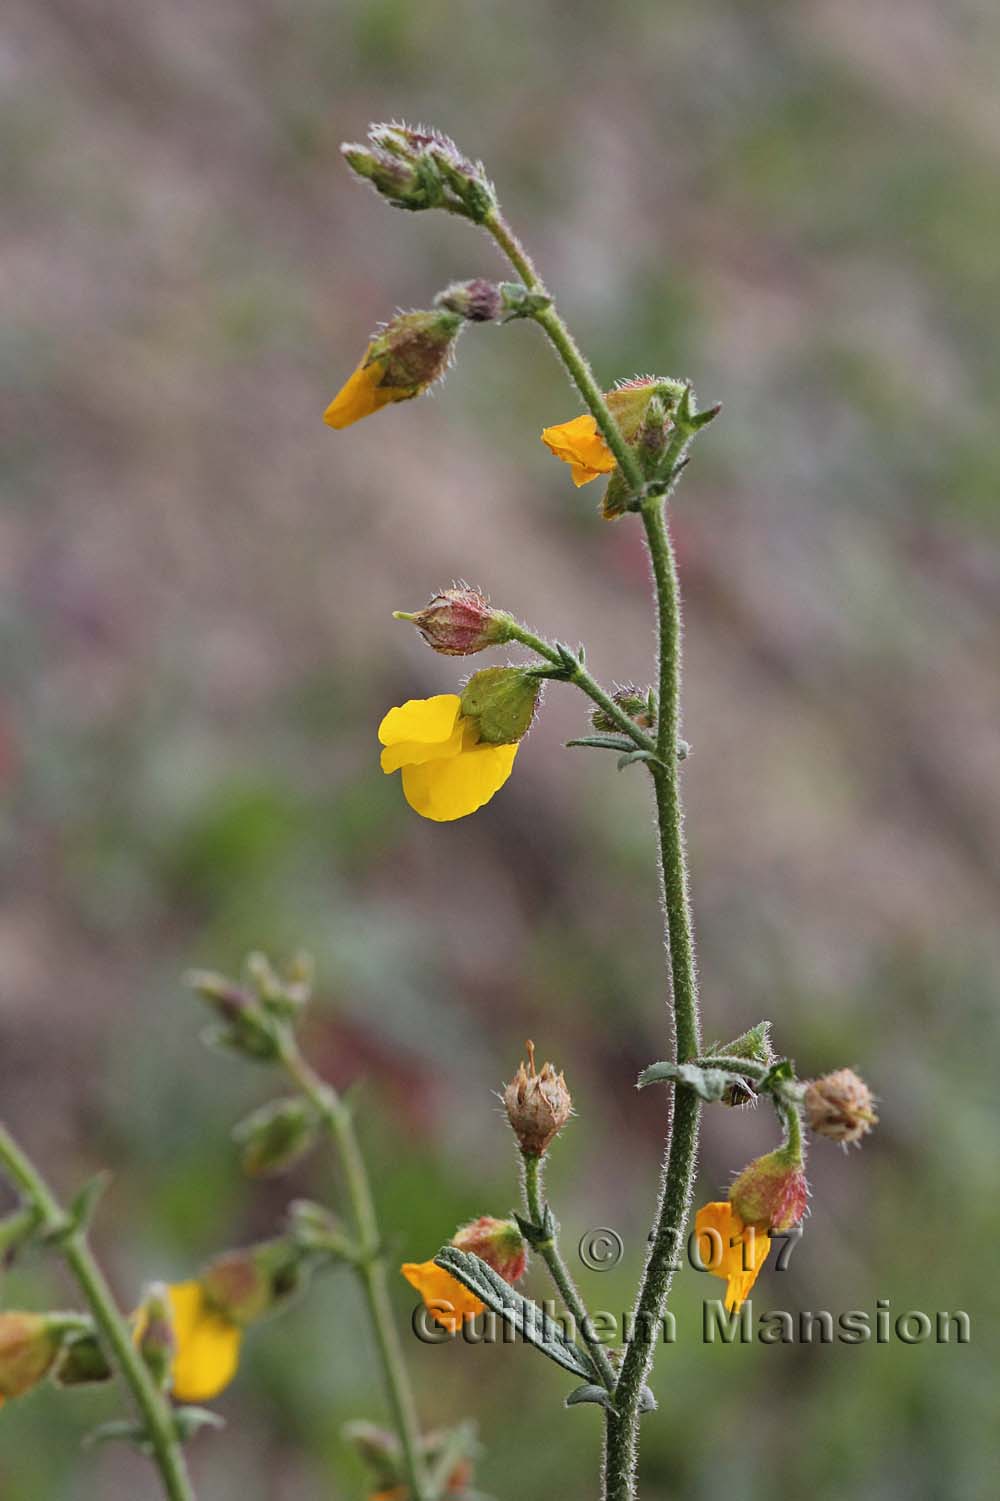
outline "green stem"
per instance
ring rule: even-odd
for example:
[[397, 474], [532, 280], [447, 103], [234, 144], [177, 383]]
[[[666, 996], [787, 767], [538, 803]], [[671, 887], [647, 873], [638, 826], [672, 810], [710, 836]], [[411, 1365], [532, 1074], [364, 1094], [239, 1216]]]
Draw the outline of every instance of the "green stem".
[[0, 1124], [0, 1165], [36, 1212], [41, 1232], [60, 1236], [59, 1249], [85, 1297], [97, 1326], [114, 1355], [141, 1413], [154, 1460], [161, 1475], [164, 1491], [171, 1501], [195, 1501], [195, 1493], [191, 1485], [169, 1402], [157, 1387], [133, 1341], [128, 1322], [118, 1308], [104, 1275], [91, 1250], [84, 1229], [69, 1230], [70, 1220], [39, 1173], [3, 1126]]
[[[608, 1353], [596, 1337], [591, 1319], [585, 1303], [560, 1252], [557, 1238], [554, 1233], [552, 1238], [534, 1247], [542, 1257], [587, 1349], [605, 1387], [610, 1392], [614, 1391], [617, 1377]], [[536, 1156], [524, 1155], [524, 1196], [528, 1216], [535, 1225], [542, 1226], [545, 1218], [542, 1159]]]
[[[637, 746], [652, 753], [656, 753], [656, 744], [592, 677], [578, 657], [575, 657], [572, 675], [566, 679], [580, 687]], [[512, 622], [509, 628], [509, 639], [519, 641], [556, 666], [564, 666], [564, 660], [555, 646], [516, 622]]]
[[[700, 1051], [700, 1022], [677, 761], [664, 755], [665, 748], [676, 744], [679, 728], [681, 623], [676, 566], [661, 499], [646, 501], [642, 513], [655, 584], [658, 611], [659, 673], [658, 764], [651, 767], [656, 799], [662, 890], [671, 978], [675, 1060], [687, 1061]], [[671, 1125], [652, 1240], [633, 1313], [634, 1336], [627, 1349], [617, 1386], [615, 1410], [607, 1414], [605, 1480], [605, 1501], [630, 1501], [634, 1498], [640, 1399], [652, 1365], [655, 1331], [664, 1313], [689, 1210], [696, 1168], [701, 1102], [692, 1090], [675, 1090]]]
[[302, 1056], [293, 1035], [286, 1028], [281, 1037], [281, 1057], [291, 1077], [313, 1105], [334, 1142], [339, 1153], [358, 1237], [358, 1253], [354, 1263], [369, 1313], [386, 1388], [402, 1450], [411, 1501], [432, 1501], [433, 1492], [429, 1487], [420, 1450], [420, 1429], [389, 1294], [385, 1261], [381, 1246], [377, 1216], [365, 1162], [353, 1124], [351, 1111], [333, 1088], [320, 1078]]
[[[594, 417], [601, 432], [632, 492], [640, 495], [645, 484], [645, 477], [637, 457], [626, 443], [588, 362], [554, 305], [554, 302], [531, 315], [545, 332]], [[486, 220], [484, 225], [530, 290], [547, 292], [530, 257], [517, 236], [498, 210]]]

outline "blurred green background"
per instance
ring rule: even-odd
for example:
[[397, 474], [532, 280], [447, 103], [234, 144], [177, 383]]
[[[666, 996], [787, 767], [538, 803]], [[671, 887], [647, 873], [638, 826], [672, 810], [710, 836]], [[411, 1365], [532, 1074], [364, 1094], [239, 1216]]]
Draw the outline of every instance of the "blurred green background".
[[[527, 324], [469, 330], [441, 392], [334, 435], [320, 417], [378, 321], [460, 277], [501, 271], [492, 246], [459, 220], [398, 214], [350, 181], [337, 148], [379, 118], [431, 121], [483, 158], [605, 384], [640, 370], [687, 376], [725, 413], [701, 442], [674, 506], [687, 624], [685, 788], [707, 1035], [723, 1039], [766, 1014], [804, 1074], [854, 1063], [880, 1095], [883, 1124], [859, 1157], [821, 1141], [811, 1154], [812, 1214], [787, 1273], [764, 1272], [755, 1308], [969, 1311], [970, 1345], [705, 1347], [699, 1309], [721, 1287], [687, 1269], [675, 1284], [679, 1339], [657, 1362], [658, 1413], [644, 1422], [643, 1497], [982, 1498], [989, 1495], [997, 1373], [987, 1345], [997, 1235], [995, 1094], [1000, 816], [998, 304], [1000, 11], [988, 0], [814, 0], [804, 4], [237, 0], [138, 8], [124, 0], [12, 0], [3, 27], [0, 118], [5, 157], [0, 752], [3, 869], [0, 1109], [64, 1194], [105, 1163], [115, 1172], [96, 1240], [125, 1305], [149, 1276], [185, 1276], [215, 1251], [271, 1232], [293, 1194], [337, 1194], [322, 1153], [277, 1185], [240, 1181], [229, 1126], [280, 1084], [199, 1046], [203, 1017], [177, 978], [191, 963], [233, 969], [249, 946], [316, 952], [323, 986], [308, 1036], [316, 1062], [340, 1085], [364, 1077], [360, 1116], [394, 1255], [428, 1257], [461, 1220], [515, 1201], [510, 1144], [493, 1095], [531, 1037], [566, 1069], [580, 1116], [553, 1154], [550, 1189], [571, 1252], [588, 1227], [615, 1226], [627, 1249], [618, 1271], [580, 1275], [594, 1305], [621, 1313], [642, 1260], [664, 1124], [661, 1092], [634, 1093], [635, 1073], [668, 1047], [655, 875], [645, 779], [561, 743], [585, 725], [582, 699], [553, 687], [508, 787], [476, 818], [442, 827], [418, 819], [378, 768], [374, 730], [387, 705], [455, 687], [461, 665], [435, 657], [389, 615], [462, 576], [549, 635], [585, 642], [599, 676], [647, 682], [653, 644], [638, 527], [603, 524], [537, 435], [579, 408], [542, 340]], [[214, 1501], [353, 1501], [365, 1487], [340, 1425], [386, 1410], [349, 1280], [331, 1275], [286, 1317], [251, 1337], [238, 1381], [217, 1404], [229, 1426], [190, 1450], [201, 1493]], [[426, 1423], [479, 1418], [482, 1489], [507, 1501], [596, 1495], [597, 1410], [560, 1410], [568, 1382], [525, 1348], [422, 1347], [406, 1335]], [[147, 1500], [158, 1487], [139, 1458], [78, 1449], [83, 1432], [119, 1408], [114, 1393], [41, 1391], [0, 1416], [0, 1495], [7, 1501]], [[770, 1116], [712, 1109], [706, 1117], [700, 1199], [718, 1197], [736, 1168], [776, 1139]], [[5, 1306], [73, 1302], [58, 1266], [33, 1258], [3, 1280]], [[400, 1279], [396, 1304], [404, 1330], [413, 1299]]]

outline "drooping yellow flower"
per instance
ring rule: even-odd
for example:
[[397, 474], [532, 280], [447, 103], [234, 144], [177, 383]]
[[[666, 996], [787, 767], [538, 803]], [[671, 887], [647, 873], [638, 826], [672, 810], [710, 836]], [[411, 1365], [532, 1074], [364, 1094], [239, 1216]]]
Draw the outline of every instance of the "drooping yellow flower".
[[478, 722], [461, 714], [461, 700], [456, 694], [444, 694], [425, 699], [415, 699], [390, 710], [379, 725], [378, 736], [384, 748], [381, 757], [381, 768], [387, 775], [401, 769], [404, 794], [413, 810], [434, 821], [450, 821], [468, 815], [487, 803], [510, 776], [519, 743], [481, 743]]
[[[212, 1399], [230, 1383], [237, 1369], [242, 1335], [241, 1328], [209, 1302], [200, 1281], [189, 1281], [167, 1287], [173, 1327], [174, 1351], [171, 1389], [174, 1396], [183, 1402], [198, 1402]], [[141, 1343], [146, 1317], [145, 1311], [141, 1311], [134, 1329], [136, 1344]]]
[[616, 462], [603, 437], [598, 430], [596, 420], [592, 415], [584, 414], [564, 423], [546, 428], [542, 433], [542, 440], [554, 455], [571, 466], [573, 483], [579, 487], [615, 469]]
[[708, 1203], [698, 1210], [695, 1223], [701, 1257], [706, 1269], [727, 1282], [725, 1308], [731, 1311], [738, 1310], [749, 1295], [769, 1252], [771, 1238], [763, 1231], [746, 1225], [729, 1201]]
[[421, 1263], [405, 1263], [400, 1269], [404, 1277], [420, 1294], [428, 1311], [436, 1321], [454, 1335], [464, 1321], [473, 1319], [485, 1310], [485, 1305], [455, 1278], [432, 1260]]
[[379, 385], [385, 368], [379, 360], [368, 361], [367, 354], [324, 412], [324, 421], [333, 428], [340, 430], [372, 414], [391, 402], [404, 398], [395, 389]]

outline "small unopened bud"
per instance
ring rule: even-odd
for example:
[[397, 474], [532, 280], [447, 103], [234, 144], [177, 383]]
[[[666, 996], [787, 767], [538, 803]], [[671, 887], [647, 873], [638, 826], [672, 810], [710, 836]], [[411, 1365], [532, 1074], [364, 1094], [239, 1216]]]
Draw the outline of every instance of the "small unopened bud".
[[436, 296], [435, 301], [437, 305], [445, 308], [471, 322], [483, 322], [496, 320], [503, 308], [502, 294], [498, 285], [483, 278], [476, 278], [469, 281], [454, 283]]
[[202, 1291], [209, 1304], [234, 1323], [243, 1326], [257, 1321], [294, 1292], [299, 1287], [303, 1250], [292, 1238], [278, 1238], [246, 1248], [226, 1253], [209, 1264], [200, 1277]]
[[800, 1155], [789, 1148], [780, 1148], [751, 1162], [735, 1179], [729, 1191], [729, 1200], [745, 1224], [766, 1231], [784, 1231], [799, 1223], [806, 1210], [808, 1201], [808, 1186]]
[[[770, 1022], [765, 1020], [724, 1045], [712, 1050], [722, 1056], [752, 1060], [770, 1066], [776, 1059], [770, 1036]], [[733, 1083], [727, 1087], [722, 1097], [722, 1103], [730, 1107], [741, 1106], [752, 1102], [757, 1098], [752, 1090], [747, 1087]]]
[[318, 1124], [315, 1111], [309, 1102], [298, 1096], [270, 1102], [254, 1111], [233, 1129], [233, 1138], [242, 1148], [241, 1160], [245, 1172], [250, 1176], [267, 1177], [280, 1175], [303, 1157], [315, 1142]]
[[522, 1060], [514, 1077], [505, 1088], [504, 1102], [510, 1123], [522, 1153], [528, 1157], [541, 1157], [555, 1137], [567, 1123], [572, 1113], [572, 1100], [562, 1072], [557, 1073], [552, 1063], [544, 1062], [540, 1072], [536, 1072], [533, 1041], [526, 1042], [528, 1068]]
[[480, 741], [491, 744], [509, 744], [519, 742], [530, 728], [536, 710], [542, 682], [537, 675], [523, 668], [511, 667], [495, 667], [481, 670], [470, 678], [461, 695], [461, 714], [477, 723]]
[[527, 1247], [523, 1236], [515, 1221], [483, 1216], [458, 1228], [450, 1244], [460, 1251], [478, 1256], [512, 1286], [523, 1276], [527, 1265]]
[[171, 1387], [173, 1362], [176, 1350], [172, 1307], [167, 1287], [162, 1283], [155, 1283], [148, 1288], [137, 1315], [136, 1326], [138, 1330], [137, 1345], [145, 1363], [160, 1390], [167, 1391]]
[[373, 1482], [379, 1486], [381, 1494], [391, 1491], [403, 1477], [403, 1460], [401, 1447], [398, 1437], [391, 1431], [362, 1420], [356, 1420], [345, 1425], [342, 1431], [344, 1438], [351, 1443], [371, 1470]]
[[[656, 724], [655, 697], [652, 689], [640, 689], [634, 685], [630, 684], [617, 688], [612, 694], [612, 699], [640, 728], [652, 729]], [[619, 726], [606, 710], [598, 706], [591, 713], [591, 723], [596, 730], [612, 733], [619, 730]]]
[[55, 1384], [61, 1387], [71, 1387], [102, 1383], [111, 1379], [113, 1370], [96, 1335], [92, 1333], [83, 1333], [78, 1336], [70, 1336], [65, 1343], [53, 1368], [52, 1377]]
[[342, 155], [351, 169], [394, 206], [411, 211], [418, 211], [438, 206], [443, 198], [443, 189], [438, 173], [428, 171], [387, 151], [346, 142], [341, 148]]
[[866, 1083], [852, 1069], [844, 1068], [807, 1083], [803, 1102], [809, 1127], [815, 1133], [846, 1144], [858, 1141], [877, 1124], [878, 1118], [872, 1094]]
[[213, 972], [194, 970], [184, 975], [185, 983], [221, 1017], [222, 1025], [208, 1029], [202, 1036], [207, 1045], [231, 1050], [258, 1061], [273, 1061], [278, 1055], [279, 1049], [272, 1019], [265, 1011], [253, 991]]
[[6, 1311], [0, 1313], [0, 1398], [6, 1399], [18, 1397], [38, 1386], [52, 1368], [63, 1342], [71, 1332], [79, 1332], [85, 1321], [77, 1316]]
[[185, 984], [204, 1000], [226, 1021], [235, 1021], [254, 1006], [254, 999], [248, 990], [214, 971], [189, 970], [184, 977]]
[[307, 1252], [315, 1251], [340, 1256], [350, 1257], [353, 1249], [340, 1219], [326, 1207], [309, 1200], [299, 1199], [290, 1204], [288, 1212], [288, 1226], [290, 1239], [300, 1249]]
[[429, 645], [440, 654], [456, 656], [470, 655], [510, 639], [511, 618], [503, 612], [493, 610], [488, 601], [478, 590], [462, 587], [454, 587], [437, 593], [422, 610], [416, 613], [394, 612], [394, 618], [411, 621]]

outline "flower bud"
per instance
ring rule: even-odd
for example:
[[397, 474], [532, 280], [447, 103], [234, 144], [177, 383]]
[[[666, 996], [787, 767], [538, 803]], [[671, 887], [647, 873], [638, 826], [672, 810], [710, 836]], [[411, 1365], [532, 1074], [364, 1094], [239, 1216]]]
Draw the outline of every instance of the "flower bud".
[[350, 167], [396, 207], [413, 210], [442, 207], [481, 223], [496, 205], [495, 193], [482, 165], [466, 159], [452, 140], [437, 130], [416, 129], [397, 123], [371, 125], [367, 145], [345, 144], [341, 150]]
[[804, 1105], [809, 1128], [815, 1133], [843, 1143], [858, 1142], [878, 1121], [871, 1092], [866, 1083], [851, 1069], [845, 1068], [807, 1083], [804, 1096]]
[[358, 144], [346, 143], [341, 146], [341, 152], [350, 168], [379, 194], [387, 199], [392, 205], [406, 210], [417, 211], [438, 206], [443, 200], [443, 188], [438, 174], [421, 170], [419, 166], [401, 159], [386, 151]]
[[308, 1152], [315, 1142], [318, 1124], [314, 1108], [302, 1097], [291, 1097], [270, 1102], [254, 1111], [233, 1129], [233, 1138], [242, 1148], [241, 1160], [245, 1172], [252, 1177], [278, 1176], [296, 1163]]
[[67, 1339], [53, 1368], [52, 1379], [57, 1386], [68, 1387], [103, 1383], [111, 1379], [114, 1373], [97, 1336], [89, 1331]]
[[[642, 690], [630, 684], [617, 688], [612, 694], [612, 699], [640, 728], [653, 729], [656, 723], [655, 698], [652, 688]], [[619, 726], [604, 709], [598, 706], [591, 711], [591, 723], [595, 730], [611, 733], [619, 731]]]
[[784, 1147], [753, 1160], [738, 1176], [730, 1187], [729, 1201], [744, 1223], [765, 1231], [784, 1231], [799, 1223], [807, 1208], [808, 1186], [799, 1153]]
[[303, 1250], [291, 1239], [278, 1238], [246, 1248], [226, 1253], [210, 1263], [200, 1276], [200, 1285], [207, 1303], [235, 1325], [243, 1326], [256, 1322], [299, 1287]]
[[529, 1040], [526, 1045], [529, 1063], [527, 1068], [522, 1060], [517, 1072], [505, 1089], [504, 1101], [510, 1123], [522, 1153], [529, 1157], [541, 1157], [551, 1142], [566, 1124], [572, 1113], [572, 1100], [563, 1075], [549, 1062], [544, 1063], [540, 1072], [535, 1069], [534, 1044]]
[[394, 618], [412, 621], [428, 644], [439, 654], [457, 656], [469, 655], [510, 639], [509, 630], [511, 617], [502, 612], [493, 610], [488, 601], [478, 590], [463, 587], [454, 587], [437, 593], [422, 610], [416, 613], [394, 612]]
[[405, 401], [419, 396], [444, 374], [449, 364], [455, 340], [464, 322], [458, 314], [439, 308], [399, 315], [371, 339], [362, 361], [326, 409], [323, 420], [334, 429], [342, 429], [390, 404]]
[[454, 283], [436, 296], [435, 303], [471, 322], [493, 321], [498, 318], [503, 308], [501, 291], [498, 285], [483, 278], [476, 278], [469, 281]]
[[[764, 1020], [728, 1043], [712, 1050], [721, 1056], [737, 1058], [744, 1058], [770, 1066], [776, 1058], [770, 1037], [770, 1022]], [[747, 1088], [734, 1083], [728, 1086], [722, 1097], [722, 1103], [730, 1107], [741, 1106], [755, 1101], [756, 1095]]]
[[501, 1220], [488, 1216], [483, 1216], [459, 1228], [451, 1239], [451, 1245], [460, 1251], [478, 1256], [509, 1284], [513, 1285], [523, 1276], [527, 1265], [527, 1252], [526, 1243], [516, 1223], [511, 1220]]
[[167, 1391], [171, 1388], [173, 1363], [176, 1352], [173, 1312], [167, 1287], [162, 1283], [154, 1283], [148, 1289], [136, 1315], [137, 1345], [143, 1360], [160, 1390]]
[[72, 1330], [79, 1330], [84, 1321], [76, 1316], [6, 1311], [0, 1313], [0, 1399], [16, 1398], [38, 1386], [51, 1369], [67, 1334]]
[[461, 695], [461, 715], [477, 723], [480, 742], [491, 744], [510, 744], [520, 741], [527, 732], [534, 717], [541, 688], [541, 679], [530, 670], [514, 667], [494, 667], [481, 670], [470, 678]]
[[402, 1451], [399, 1439], [393, 1432], [363, 1420], [357, 1420], [347, 1423], [342, 1430], [343, 1437], [352, 1444], [372, 1472], [372, 1480], [380, 1489], [380, 1493], [392, 1492], [392, 1488], [402, 1481], [404, 1470]]

